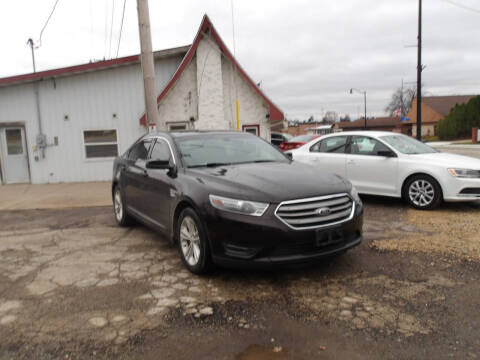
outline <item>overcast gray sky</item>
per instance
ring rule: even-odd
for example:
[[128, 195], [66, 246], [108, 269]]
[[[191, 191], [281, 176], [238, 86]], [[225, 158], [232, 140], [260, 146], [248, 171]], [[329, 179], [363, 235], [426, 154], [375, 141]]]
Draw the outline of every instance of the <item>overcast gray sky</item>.
[[[348, 95], [348, 88], [367, 89], [367, 115], [381, 116], [394, 89], [400, 86], [402, 79], [407, 83], [416, 81], [416, 47], [404, 47], [416, 44], [418, 1], [414, 0], [234, 0], [236, 52], [238, 60], [255, 81], [262, 81], [262, 87], [269, 97], [282, 108], [290, 119], [304, 119], [313, 114], [319, 120], [323, 113], [330, 110], [356, 118], [363, 114], [363, 97], [359, 94]], [[424, 92], [428, 95], [480, 94], [480, 0], [424, 0], [423, 23], [424, 40], [423, 63], [427, 66], [423, 73]], [[96, 59], [115, 57], [119, 34], [123, 0], [59, 0], [57, 7], [42, 37], [42, 45], [36, 52], [38, 71], [87, 62]], [[171, 1], [149, 0], [153, 47], [156, 50], [190, 44], [195, 36], [203, 14], [207, 13], [227, 45], [232, 49], [231, 0], [179, 0]], [[0, 77], [32, 72], [30, 51], [25, 41], [30, 37], [36, 40], [56, 0], [16, 0], [0, 2], [0, 36], [2, 51], [0, 59]], [[119, 57], [139, 53], [136, 0], [127, 0]], [[113, 3], [114, 7], [112, 40], [110, 36]]]

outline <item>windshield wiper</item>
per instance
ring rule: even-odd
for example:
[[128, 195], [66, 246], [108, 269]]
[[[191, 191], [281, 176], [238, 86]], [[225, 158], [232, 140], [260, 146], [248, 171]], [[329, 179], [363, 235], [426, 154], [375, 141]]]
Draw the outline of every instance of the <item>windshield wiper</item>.
[[190, 168], [207, 167], [215, 167], [222, 166], [231, 165], [231, 163], [211, 162], [213, 163], [198, 164], [198, 165], [187, 166]]

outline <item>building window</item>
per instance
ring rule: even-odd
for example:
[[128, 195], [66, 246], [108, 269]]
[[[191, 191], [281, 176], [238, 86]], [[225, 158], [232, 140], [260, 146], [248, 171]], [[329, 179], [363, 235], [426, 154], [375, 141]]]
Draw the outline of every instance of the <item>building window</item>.
[[260, 136], [260, 129], [259, 125], [243, 125], [242, 127], [242, 131], [254, 134], [255, 135]]
[[85, 150], [85, 155], [87, 159], [96, 158], [101, 158], [114, 157], [118, 156], [117, 130], [84, 130], [83, 135]]
[[170, 131], [178, 131], [187, 130], [188, 128], [188, 123], [186, 122], [176, 122], [174, 123], [167, 123], [168, 129]]
[[6, 128], [5, 133], [7, 148], [7, 154], [10, 155], [19, 155], [23, 154], [23, 149], [22, 138], [21, 129], [7, 129]]

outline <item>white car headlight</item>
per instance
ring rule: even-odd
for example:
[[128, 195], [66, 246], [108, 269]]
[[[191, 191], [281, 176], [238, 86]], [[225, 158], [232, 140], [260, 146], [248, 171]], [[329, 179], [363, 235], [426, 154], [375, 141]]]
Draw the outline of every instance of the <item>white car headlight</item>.
[[212, 206], [218, 209], [231, 212], [254, 216], [262, 216], [270, 204], [264, 203], [242, 200], [227, 198], [211, 194], [209, 197], [210, 202]]
[[480, 170], [466, 169], [455, 169], [451, 168], [447, 170], [451, 175], [460, 178], [480, 178]]

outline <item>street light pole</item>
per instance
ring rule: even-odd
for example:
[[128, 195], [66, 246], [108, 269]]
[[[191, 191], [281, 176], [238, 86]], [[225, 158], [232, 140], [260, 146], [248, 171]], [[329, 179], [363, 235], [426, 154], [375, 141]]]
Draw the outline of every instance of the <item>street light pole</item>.
[[366, 97], [366, 91], [364, 91], [364, 127], [366, 131], [367, 127], [367, 109], [366, 100], [367, 102]]
[[360, 90], [353, 88], [351, 88], [349, 92], [351, 93], [349, 94], [353, 94], [354, 91], [360, 93], [362, 93], [364, 96], [364, 128], [366, 131], [367, 127], [367, 102], [366, 97], [367, 91], [365, 90]]

